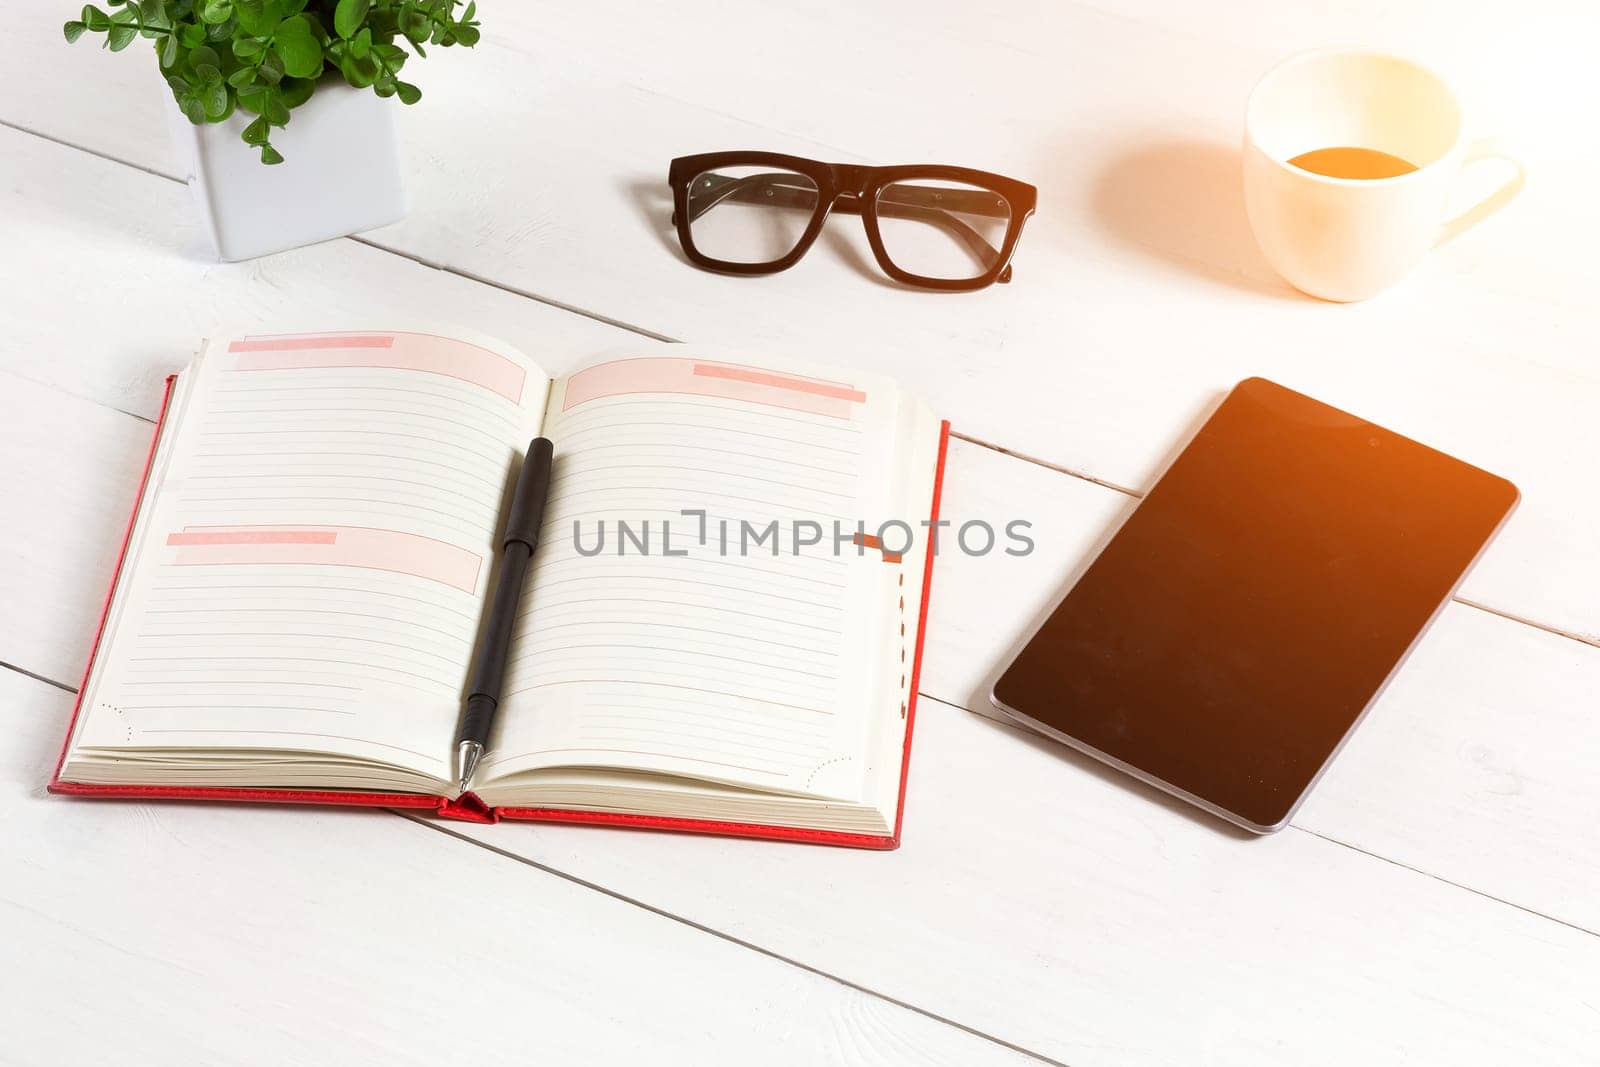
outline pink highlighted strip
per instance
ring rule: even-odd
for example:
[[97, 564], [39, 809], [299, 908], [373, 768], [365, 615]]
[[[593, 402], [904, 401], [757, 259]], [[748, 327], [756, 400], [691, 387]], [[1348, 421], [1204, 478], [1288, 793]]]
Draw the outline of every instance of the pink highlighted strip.
[[359, 527], [330, 527], [300, 528], [265, 526], [189, 528], [169, 533], [165, 543], [176, 550], [175, 565], [270, 565], [275, 564], [343, 566], [386, 571], [434, 581], [471, 593], [477, 588], [484, 557], [448, 543], [405, 532]]
[[859, 403], [866, 402], [866, 393], [845, 386], [810, 380], [793, 378], [745, 367], [697, 363], [692, 370], [695, 375], [748, 383]]
[[286, 370], [373, 368], [417, 371], [445, 376], [472, 384], [497, 394], [514, 403], [521, 403], [527, 375], [523, 368], [499, 354], [470, 343], [432, 335], [403, 333], [390, 335], [333, 335], [253, 338], [230, 342], [228, 350], [235, 358], [231, 369], [244, 372]]
[[359, 335], [355, 336], [315, 336], [311, 337], [283, 336], [243, 340], [230, 342], [229, 352], [268, 352], [333, 349], [370, 348], [392, 348], [395, 341], [392, 336]]
[[303, 530], [238, 530], [234, 531], [199, 531], [177, 532], [168, 535], [167, 546], [180, 547], [207, 545], [247, 545], [302, 544], [328, 545], [335, 544], [338, 536], [335, 531]]
[[594, 400], [633, 395], [686, 395], [715, 397], [843, 419], [852, 418], [853, 405], [866, 402], [867, 394], [846, 384], [782, 375], [752, 367], [665, 357], [618, 360], [584, 369], [569, 376], [563, 402], [564, 411]]

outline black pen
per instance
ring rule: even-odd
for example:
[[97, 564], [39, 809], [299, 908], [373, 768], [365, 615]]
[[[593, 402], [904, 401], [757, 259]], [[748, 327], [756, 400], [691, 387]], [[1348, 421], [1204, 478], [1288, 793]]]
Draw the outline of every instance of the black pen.
[[460, 792], [464, 792], [486, 748], [503, 683], [509, 644], [515, 627], [518, 605], [532, 557], [536, 548], [551, 479], [553, 444], [542, 436], [531, 441], [511, 501], [502, 544], [498, 583], [488, 607], [486, 621], [474, 661], [458, 735], [457, 764]]

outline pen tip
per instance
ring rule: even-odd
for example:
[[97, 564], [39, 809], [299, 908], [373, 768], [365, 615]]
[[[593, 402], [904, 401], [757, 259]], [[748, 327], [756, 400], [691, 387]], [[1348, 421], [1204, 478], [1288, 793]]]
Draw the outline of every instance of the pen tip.
[[467, 789], [483, 751], [483, 744], [473, 741], [462, 741], [458, 748], [458, 788], [460, 793], [465, 793]]

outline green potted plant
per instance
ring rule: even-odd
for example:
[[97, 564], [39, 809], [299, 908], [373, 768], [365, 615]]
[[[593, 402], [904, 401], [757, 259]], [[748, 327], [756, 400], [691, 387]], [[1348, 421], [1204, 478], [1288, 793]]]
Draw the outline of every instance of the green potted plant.
[[[89, 4], [63, 28], [69, 43], [89, 33], [102, 36], [105, 47], [118, 52], [140, 39], [150, 42], [173, 99], [174, 130], [214, 246], [222, 260], [244, 259], [381, 225], [403, 218], [405, 207], [391, 97], [409, 105], [419, 101], [422, 90], [401, 76], [406, 63], [434, 46], [473, 46], [480, 37], [475, 2], [459, 0], [103, 0], [108, 10]], [[277, 208], [286, 201], [296, 204], [292, 213]]]

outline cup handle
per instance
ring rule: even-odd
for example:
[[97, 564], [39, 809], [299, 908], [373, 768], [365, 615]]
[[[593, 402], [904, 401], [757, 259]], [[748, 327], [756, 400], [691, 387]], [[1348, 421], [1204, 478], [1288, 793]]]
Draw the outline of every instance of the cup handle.
[[1435, 247], [1446, 243], [1502, 208], [1518, 194], [1525, 183], [1526, 170], [1523, 164], [1508, 152], [1495, 139], [1481, 139], [1471, 143], [1466, 150], [1461, 166], [1463, 172], [1474, 164], [1488, 160], [1501, 160], [1515, 167], [1515, 174], [1498, 187], [1495, 191], [1461, 213], [1445, 222], [1435, 243]]

